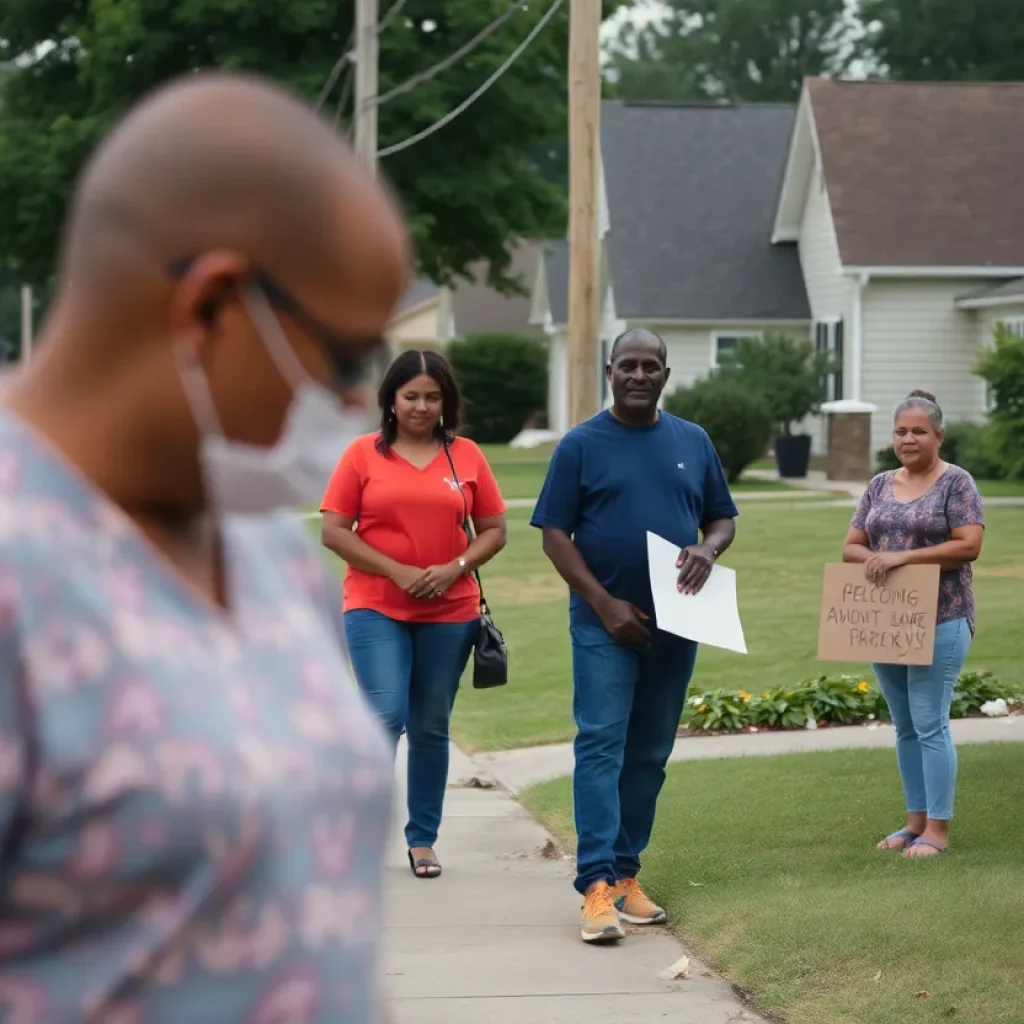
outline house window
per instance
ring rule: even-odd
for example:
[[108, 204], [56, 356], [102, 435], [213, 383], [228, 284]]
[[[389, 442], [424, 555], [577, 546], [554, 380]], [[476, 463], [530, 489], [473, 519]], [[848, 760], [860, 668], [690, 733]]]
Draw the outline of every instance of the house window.
[[712, 336], [712, 346], [711, 361], [712, 371], [720, 368], [723, 362], [723, 358], [735, 352], [740, 341], [746, 339], [761, 340], [763, 335], [759, 332], [714, 332]]
[[840, 318], [818, 321], [815, 325], [815, 347], [817, 352], [832, 357], [836, 365], [835, 372], [825, 375], [822, 380], [821, 402], [838, 401], [843, 399], [844, 321]]
[[1001, 326], [1005, 328], [1010, 333], [1019, 338], [1024, 339], [1024, 318], [1015, 318], [1013, 319], [1005, 320], [1001, 322]]

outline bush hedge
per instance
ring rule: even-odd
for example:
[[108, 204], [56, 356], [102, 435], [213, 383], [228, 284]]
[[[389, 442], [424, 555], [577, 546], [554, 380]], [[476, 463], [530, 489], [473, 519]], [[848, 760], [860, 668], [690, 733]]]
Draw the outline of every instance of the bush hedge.
[[727, 374], [700, 379], [692, 385], [678, 388], [666, 397], [664, 405], [668, 412], [698, 424], [706, 430], [717, 451], [729, 483], [735, 483], [747, 467], [763, 456], [772, 439], [774, 427], [772, 409], [758, 390], [739, 387]]
[[[682, 722], [690, 729], [705, 732], [740, 732], [753, 728], [784, 729], [812, 728], [827, 725], [847, 725], [889, 720], [888, 708], [876, 684], [860, 676], [844, 675], [809, 679], [791, 688], [776, 688], [757, 694], [720, 690], [692, 693], [687, 700]], [[989, 672], [965, 672], [960, 677], [954, 692], [951, 717], [962, 718], [979, 713], [982, 705], [1002, 698], [1013, 709], [1024, 708], [1024, 690], [998, 681]]]
[[447, 355], [461, 388], [464, 401], [466, 422], [462, 433], [480, 443], [506, 443], [513, 439], [530, 419], [545, 411], [548, 397], [548, 354], [545, 345], [533, 336], [510, 333], [480, 333], [453, 342], [448, 346]]

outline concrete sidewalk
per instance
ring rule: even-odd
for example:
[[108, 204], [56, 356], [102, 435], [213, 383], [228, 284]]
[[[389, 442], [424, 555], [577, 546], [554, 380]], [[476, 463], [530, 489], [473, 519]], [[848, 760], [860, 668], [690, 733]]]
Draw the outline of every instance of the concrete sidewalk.
[[[895, 732], [889, 724], [880, 724], [870, 727], [853, 726], [813, 730], [799, 730], [705, 737], [686, 737], [677, 740], [670, 758], [671, 762], [864, 748], [891, 748], [895, 746]], [[476, 757], [476, 765], [513, 795], [536, 784], [571, 774], [573, 766], [572, 745], [568, 743], [482, 754]], [[955, 720], [950, 724], [954, 740], [958, 744], [1012, 741], [1024, 741], [1024, 714], [996, 719], [972, 718]]]
[[[692, 958], [688, 980], [666, 983], [657, 976], [684, 955], [678, 941], [661, 929], [633, 935], [612, 949], [586, 947], [578, 935], [580, 900], [571, 887], [571, 861], [546, 859], [539, 854], [549, 837], [504, 791], [465, 788], [465, 781], [480, 774], [476, 765], [453, 749], [451, 780], [438, 854], [446, 870], [440, 879], [424, 881], [411, 876], [401, 835], [396, 835], [386, 872], [388, 887], [387, 948], [387, 985], [392, 1024], [644, 1024], [662, 1020], [701, 1024], [737, 1024], [764, 1020], [743, 1005], [729, 986]], [[400, 777], [404, 777], [404, 758], [399, 758]]]

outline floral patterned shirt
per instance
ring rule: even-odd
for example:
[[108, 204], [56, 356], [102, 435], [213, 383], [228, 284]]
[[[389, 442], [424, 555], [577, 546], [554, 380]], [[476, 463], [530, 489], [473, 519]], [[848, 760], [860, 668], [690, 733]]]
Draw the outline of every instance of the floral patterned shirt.
[[[893, 493], [893, 471], [878, 474], [870, 483], [851, 522], [851, 527], [867, 533], [871, 551], [898, 551], [938, 545], [948, 540], [951, 530], [969, 525], [984, 525], [982, 500], [971, 474], [951, 464], [930, 489], [917, 498], [906, 502], [897, 500]], [[937, 623], [966, 617], [972, 633], [975, 628], [975, 609], [972, 585], [972, 566], [968, 563], [955, 570], [941, 573]]]
[[223, 533], [231, 611], [217, 610], [184, 583], [128, 519], [24, 426], [0, 411], [0, 1020], [20, 1024], [321, 1024], [375, 1024], [381, 1011], [377, 1000], [382, 856], [390, 825], [392, 770], [390, 749], [352, 682], [331, 611], [337, 602], [318, 552], [297, 523], [277, 519], [229, 521]]

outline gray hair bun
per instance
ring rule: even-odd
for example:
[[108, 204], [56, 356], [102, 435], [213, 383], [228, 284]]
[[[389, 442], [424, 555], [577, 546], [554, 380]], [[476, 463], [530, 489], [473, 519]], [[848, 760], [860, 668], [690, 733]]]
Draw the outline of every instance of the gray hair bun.
[[910, 409], [917, 409], [923, 411], [927, 414], [932, 425], [938, 432], [944, 429], [944, 415], [933, 393], [920, 389], [914, 389], [894, 408], [893, 417], [894, 423], [903, 412]]
[[938, 405], [936, 397], [933, 393], [919, 389], [915, 389], [908, 394], [907, 398], [918, 398], [932, 403]]

